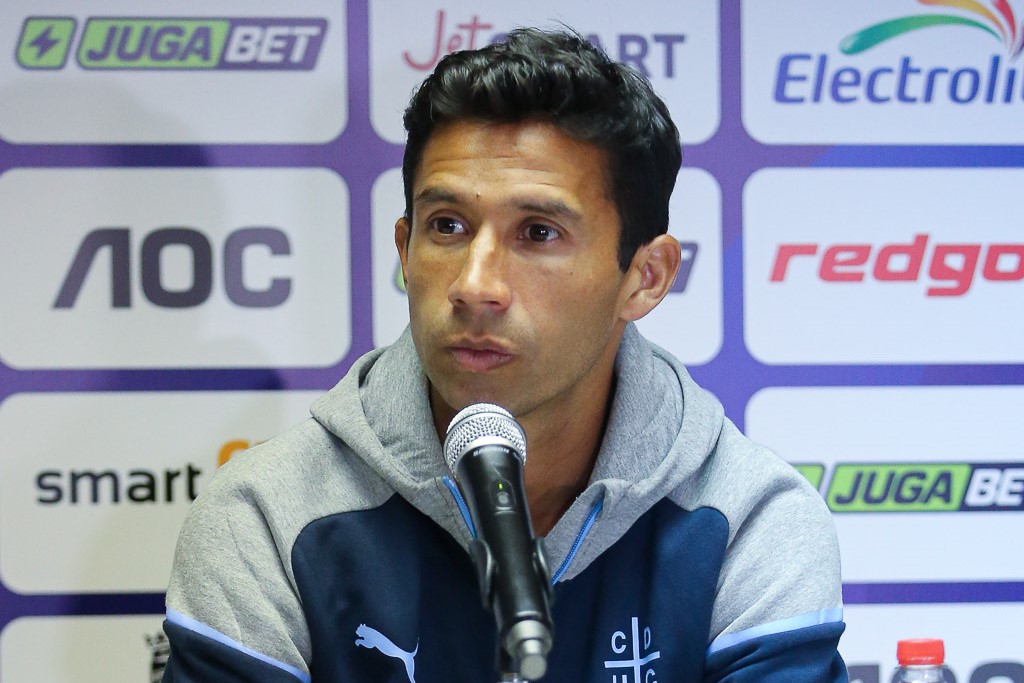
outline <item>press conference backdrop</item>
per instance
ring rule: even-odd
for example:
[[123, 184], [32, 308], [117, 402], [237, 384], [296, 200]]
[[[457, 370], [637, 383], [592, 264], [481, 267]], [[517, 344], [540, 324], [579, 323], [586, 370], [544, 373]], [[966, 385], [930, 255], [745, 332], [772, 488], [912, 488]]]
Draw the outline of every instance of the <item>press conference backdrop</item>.
[[[595, 7], [585, 0], [516, 2], [329, 0], [188, 2], [19, 0], [0, 4], [0, 523], [0, 682], [147, 681], [167, 654], [159, 623], [175, 538], [188, 506], [228, 457], [306, 417], [312, 398], [333, 385], [360, 354], [394, 340], [408, 319], [391, 232], [401, 209], [402, 110], [411, 90], [447, 51], [487, 44], [517, 25], [570, 25], [649, 76], [681, 127], [685, 151], [669, 228], [685, 247], [683, 268], [664, 304], [639, 324], [646, 334], [687, 362], [696, 378], [718, 394], [734, 422], [794, 463], [818, 488], [832, 509], [842, 543], [847, 629], [841, 647], [855, 681], [886, 681], [898, 637], [942, 636], [959, 682], [1024, 683], [1024, 432], [1024, 241], [1020, 199], [1024, 169], [1024, 1], [918, 0], [733, 2], [663, 0]], [[642, 681], [672, 680], [654, 661], [641, 670]]]

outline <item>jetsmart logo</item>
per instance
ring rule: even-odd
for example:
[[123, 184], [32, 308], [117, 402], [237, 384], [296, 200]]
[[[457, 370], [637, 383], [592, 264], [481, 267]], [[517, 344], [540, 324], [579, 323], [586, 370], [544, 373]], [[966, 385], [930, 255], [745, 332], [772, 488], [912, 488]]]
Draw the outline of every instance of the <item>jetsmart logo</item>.
[[[473, 49], [504, 40], [507, 34], [496, 30], [493, 22], [484, 20], [476, 13], [467, 19], [463, 16], [449, 17], [445, 10], [437, 10], [432, 31], [418, 31], [419, 35], [432, 36], [432, 46], [423, 49], [422, 44], [402, 51], [402, 60], [408, 67], [421, 72], [431, 72], [443, 56], [458, 50]], [[648, 77], [675, 78], [680, 71], [678, 60], [687, 41], [686, 34], [661, 31], [650, 35], [627, 33], [603, 37], [593, 32], [585, 36], [589, 42], [616, 57], [618, 61], [631, 65]]]
[[[982, 463], [952, 462], [948, 463], [840, 463], [835, 465], [823, 495], [831, 511], [846, 513], [903, 512], [1024, 512], [1024, 463]], [[802, 464], [796, 466], [820, 491], [825, 472], [824, 465]]]
[[[830, 54], [786, 53], [779, 58], [774, 83], [774, 101], [783, 104], [831, 103], [842, 105], [856, 103], [914, 105], [942, 102], [964, 105], [976, 103], [997, 104], [1019, 103], [1024, 101], [1024, 70], [1014, 63], [1024, 49], [1024, 29], [1007, 0], [993, 0], [991, 9], [974, 0], [918, 0], [925, 5], [949, 7], [954, 13], [934, 13], [896, 18], [869, 25], [841, 39], [837, 45], [844, 56], [856, 57], [883, 43], [928, 28], [942, 26], [985, 31], [1003, 44], [1006, 54], [980, 55], [974, 63], [923, 64], [911, 55], [903, 55], [891, 63], [866, 67], [860, 61], [840, 61]], [[958, 50], [949, 50], [950, 55], [957, 55]]]
[[[94, 17], [86, 20], [77, 41], [76, 61], [81, 68], [91, 70], [117, 69], [122, 70], [311, 70], [315, 68], [327, 30], [327, 20], [319, 18], [151, 18]], [[24, 21], [16, 52], [17, 62], [22, 68], [56, 70], [64, 68], [74, 47], [78, 27], [76, 19], [65, 17], [30, 17]]]

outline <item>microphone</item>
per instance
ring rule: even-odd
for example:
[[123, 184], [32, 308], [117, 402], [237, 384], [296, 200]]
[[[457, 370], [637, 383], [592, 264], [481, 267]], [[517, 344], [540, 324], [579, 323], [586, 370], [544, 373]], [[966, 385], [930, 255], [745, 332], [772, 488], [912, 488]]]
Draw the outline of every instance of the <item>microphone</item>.
[[477, 571], [484, 607], [494, 612], [498, 630], [498, 666], [501, 673], [522, 676], [526, 681], [541, 678], [546, 673], [547, 655], [552, 645], [551, 592], [550, 575], [545, 562], [540, 539], [535, 538], [526, 502], [523, 468], [526, 454], [526, 443], [524, 431], [507, 410], [493, 404], [479, 403], [468, 406], [454, 416], [447, 430], [444, 446], [446, 460], [465, 494], [476, 534], [469, 548]]

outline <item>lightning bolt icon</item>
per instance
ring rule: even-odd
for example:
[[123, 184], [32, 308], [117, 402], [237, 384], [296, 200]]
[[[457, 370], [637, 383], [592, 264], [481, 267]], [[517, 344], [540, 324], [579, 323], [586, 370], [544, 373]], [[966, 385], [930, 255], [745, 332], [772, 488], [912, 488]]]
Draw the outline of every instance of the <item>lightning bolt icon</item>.
[[55, 46], [61, 41], [54, 39], [51, 35], [53, 25], [48, 25], [40, 34], [28, 44], [38, 49], [37, 59], [40, 59]]

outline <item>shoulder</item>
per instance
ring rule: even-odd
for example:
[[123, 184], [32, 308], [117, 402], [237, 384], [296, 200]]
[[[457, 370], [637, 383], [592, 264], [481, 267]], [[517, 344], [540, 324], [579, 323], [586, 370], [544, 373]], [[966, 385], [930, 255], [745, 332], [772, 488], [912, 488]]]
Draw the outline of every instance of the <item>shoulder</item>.
[[310, 647], [291, 557], [296, 540], [309, 523], [332, 514], [378, 506], [393, 494], [386, 484], [368, 472], [365, 464], [352, 450], [313, 419], [308, 419], [278, 436], [239, 454], [223, 465], [192, 505], [180, 532], [167, 594], [168, 613], [180, 614], [245, 647], [302, 670], [310, 656]]
[[740, 432], [732, 423], [727, 421], [723, 429], [720, 444], [723, 473], [728, 473], [731, 479], [738, 478], [750, 487], [746, 496], [737, 491], [732, 494], [738, 514], [751, 514], [766, 505], [775, 506], [788, 511], [802, 510], [816, 520], [831, 526], [831, 516], [820, 494], [806, 478], [778, 454], [766, 447], [751, 440]]
[[287, 557], [291, 545], [304, 527], [312, 521], [336, 513], [369, 508], [382, 504], [393, 492], [380, 478], [372, 475], [361, 458], [314, 419], [309, 418], [277, 436], [236, 455], [218, 470], [206, 489], [201, 492], [191, 507], [182, 530], [179, 544], [195, 549], [220, 542], [226, 532], [238, 533], [244, 527], [251, 536], [257, 536], [260, 529], [270, 530], [283, 557]]
[[729, 534], [713, 616], [712, 638], [787, 620], [807, 614], [832, 614], [842, 606], [839, 547], [832, 516], [817, 490], [797, 471], [772, 451], [747, 439], [731, 422], [725, 421], [718, 442], [706, 461], [698, 486], [687, 506], [716, 508], [727, 518]]
[[777, 523], [781, 529], [796, 532], [805, 525], [812, 529], [833, 528], [831, 516], [820, 494], [800, 473], [773, 451], [751, 440], [740, 432], [727, 418], [701, 467], [697, 485], [675, 493], [685, 507], [712, 507], [720, 511], [730, 523], [730, 544], [744, 526], [766, 517]]

